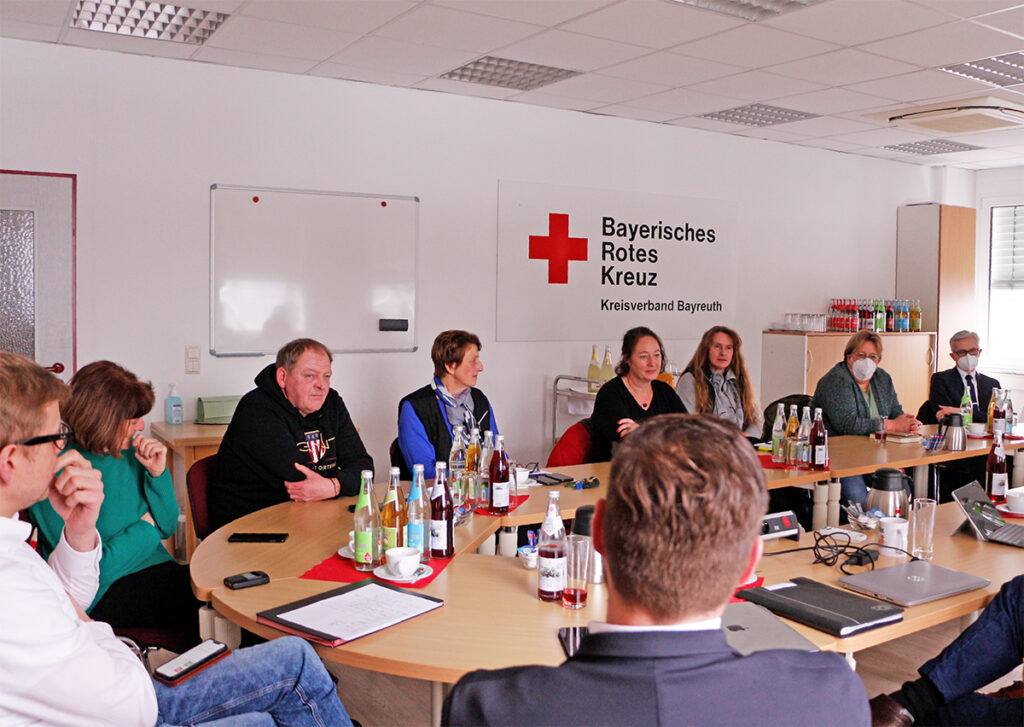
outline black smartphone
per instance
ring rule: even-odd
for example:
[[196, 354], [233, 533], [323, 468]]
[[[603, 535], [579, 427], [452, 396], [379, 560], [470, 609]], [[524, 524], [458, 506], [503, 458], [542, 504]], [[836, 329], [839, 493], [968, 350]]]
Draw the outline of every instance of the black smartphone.
[[269, 577], [264, 571], [251, 571], [226, 577], [223, 582], [229, 589], [236, 590], [265, 584], [269, 582]]
[[173, 686], [179, 684], [208, 666], [225, 657], [230, 653], [230, 649], [224, 644], [214, 640], [208, 639], [197, 646], [172, 659], [154, 670], [154, 677], [164, 683]]
[[587, 627], [575, 626], [573, 627], [563, 627], [559, 629], [558, 634], [562, 648], [567, 657], [571, 657], [575, 655], [578, 650], [583, 637], [587, 635], [588, 631]]
[[263, 533], [251, 532], [237, 532], [231, 534], [228, 538], [228, 543], [282, 543], [286, 541], [288, 537], [288, 533], [279, 533], [267, 532]]
[[531, 474], [529, 477], [542, 485], [551, 486], [574, 481], [574, 478], [560, 474], [550, 473], [539, 473], [535, 474]]

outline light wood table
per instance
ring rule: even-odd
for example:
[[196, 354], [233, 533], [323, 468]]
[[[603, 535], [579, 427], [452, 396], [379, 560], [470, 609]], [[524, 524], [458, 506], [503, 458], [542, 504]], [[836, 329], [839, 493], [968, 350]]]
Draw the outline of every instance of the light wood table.
[[187, 472], [195, 461], [217, 453], [221, 441], [228, 425], [203, 425], [192, 423], [173, 425], [155, 421], [151, 426], [152, 436], [163, 443], [170, 451], [168, 464], [179, 503], [183, 503], [186, 517], [186, 559], [190, 561], [197, 544], [186, 482]]

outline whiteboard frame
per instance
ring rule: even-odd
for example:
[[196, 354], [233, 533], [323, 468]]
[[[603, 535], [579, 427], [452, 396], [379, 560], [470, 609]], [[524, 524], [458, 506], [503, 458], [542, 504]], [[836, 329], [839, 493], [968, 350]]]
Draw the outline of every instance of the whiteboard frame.
[[414, 352], [418, 351], [417, 336], [417, 327], [419, 316], [418, 278], [419, 274], [419, 209], [420, 197], [412, 195], [379, 194], [257, 186], [214, 183], [210, 185], [209, 248], [209, 322], [210, 338], [209, 353], [218, 358], [276, 355], [278, 349], [271, 351], [231, 352], [218, 352], [216, 348], [215, 305], [215, 191], [220, 190], [228, 190], [260, 193], [265, 192], [380, 199], [391, 201], [413, 202], [417, 205], [414, 220], [413, 261], [414, 289], [413, 294], [413, 318], [410, 326], [413, 342], [411, 347], [377, 348], [328, 348], [333, 353], [371, 353]]

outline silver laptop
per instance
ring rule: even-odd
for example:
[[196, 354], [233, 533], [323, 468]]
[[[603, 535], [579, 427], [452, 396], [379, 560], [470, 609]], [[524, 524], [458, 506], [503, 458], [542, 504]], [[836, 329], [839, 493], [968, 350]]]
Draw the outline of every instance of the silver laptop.
[[927, 561], [918, 560], [839, 578], [839, 585], [856, 592], [907, 607], [986, 587], [990, 584], [989, 580], [969, 574], [935, 565]]
[[967, 517], [967, 522], [980, 540], [1024, 547], [1024, 529], [1021, 525], [1006, 523], [977, 481], [952, 491], [954, 498]]
[[785, 649], [807, 651], [819, 651], [816, 646], [767, 609], [753, 602], [728, 603], [722, 618], [722, 629], [731, 648], [744, 655], [759, 651], [775, 649]]

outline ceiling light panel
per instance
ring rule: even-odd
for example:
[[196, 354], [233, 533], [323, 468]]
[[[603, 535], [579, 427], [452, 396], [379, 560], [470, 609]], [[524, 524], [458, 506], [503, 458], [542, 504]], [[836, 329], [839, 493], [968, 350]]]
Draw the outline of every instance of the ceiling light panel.
[[820, 115], [789, 109], [756, 103], [722, 111], [718, 111], [700, 115], [703, 118], [756, 127], [763, 127], [815, 118]]
[[934, 139], [893, 145], [884, 146], [883, 149], [918, 155], [929, 155], [951, 153], [975, 150], [983, 148], [946, 139]]
[[70, 27], [115, 34], [200, 45], [228, 18], [228, 14], [143, 0], [79, 0]]
[[943, 67], [938, 69], [949, 73], [998, 86], [1008, 86], [1024, 83], [1024, 50], [1002, 55]]
[[490, 56], [486, 56], [441, 75], [440, 78], [528, 91], [543, 87], [552, 83], [579, 75], [581, 71], [577, 71]]
[[825, 0], [674, 0], [680, 3], [754, 22], [817, 4]]

